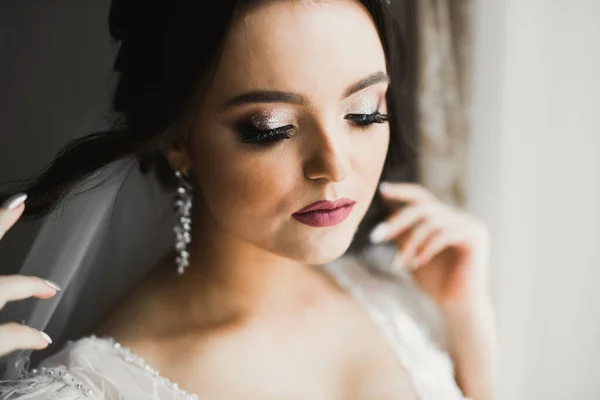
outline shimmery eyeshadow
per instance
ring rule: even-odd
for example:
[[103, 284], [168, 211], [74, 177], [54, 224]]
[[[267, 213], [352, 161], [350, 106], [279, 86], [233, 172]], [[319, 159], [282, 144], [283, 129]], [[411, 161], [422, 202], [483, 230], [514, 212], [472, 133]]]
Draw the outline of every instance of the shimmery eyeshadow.
[[363, 98], [358, 101], [354, 102], [350, 104], [347, 110], [348, 113], [361, 114], [370, 114], [378, 110], [380, 102], [378, 98], [372, 96], [367, 98]]
[[262, 130], [273, 129], [282, 126], [290, 124], [291, 118], [289, 112], [281, 110], [275, 110], [267, 113], [261, 114], [256, 114], [250, 117], [249, 122], [257, 129]]

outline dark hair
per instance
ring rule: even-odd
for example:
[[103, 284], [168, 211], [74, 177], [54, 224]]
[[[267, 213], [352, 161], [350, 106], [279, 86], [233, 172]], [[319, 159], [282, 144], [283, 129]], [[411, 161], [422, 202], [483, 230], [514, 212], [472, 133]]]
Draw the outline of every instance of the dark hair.
[[[219, 58], [224, 39], [236, 15], [247, 7], [259, 4], [261, 0], [233, 0], [229, 1], [175, 0], [155, 1], [133, 0], [113, 0], [109, 17], [110, 34], [121, 45], [113, 68], [120, 74], [113, 100], [113, 107], [119, 116], [111, 129], [91, 134], [68, 143], [50, 164], [36, 177], [22, 182], [21, 189], [29, 194], [24, 219], [34, 219], [43, 217], [56, 207], [69, 192], [88, 177], [114, 161], [133, 156], [137, 157], [144, 172], [154, 169], [164, 184], [172, 184], [172, 172], [160, 150], [171, 142], [182, 132], [194, 106], [194, 98], [210, 80]], [[393, 4], [388, 4], [387, 0], [359, 0], [371, 15], [378, 31], [387, 58], [388, 70], [392, 79], [388, 92], [391, 139], [385, 170], [394, 165], [410, 166], [415, 122], [415, 78], [416, 63], [414, 25], [414, 0], [398, 0]]]

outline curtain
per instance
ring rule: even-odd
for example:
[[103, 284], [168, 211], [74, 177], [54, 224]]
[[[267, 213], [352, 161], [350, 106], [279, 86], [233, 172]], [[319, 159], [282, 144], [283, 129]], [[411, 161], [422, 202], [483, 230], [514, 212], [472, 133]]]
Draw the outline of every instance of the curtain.
[[416, 2], [418, 54], [417, 93], [417, 109], [418, 117], [417, 126], [418, 144], [418, 180], [436, 194], [440, 199], [454, 205], [463, 206], [465, 202], [466, 184], [465, 174], [466, 162], [466, 151], [469, 124], [467, 120], [470, 86], [472, 42], [472, 12], [474, 0], [420, 0]]

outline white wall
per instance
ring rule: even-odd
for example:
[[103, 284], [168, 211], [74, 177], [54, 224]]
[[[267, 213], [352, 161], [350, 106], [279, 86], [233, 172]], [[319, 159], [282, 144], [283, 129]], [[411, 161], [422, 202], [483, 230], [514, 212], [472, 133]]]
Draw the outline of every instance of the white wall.
[[494, 241], [492, 269], [492, 286], [497, 308], [501, 363], [497, 398], [510, 400], [557, 399], [600, 400], [600, 224], [600, 0], [514, 0], [498, 1], [480, 0], [477, 11], [474, 104], [472, 112], [474, 125], [468, 161], [470, 176], [469, 188], [470, 208], [488, 222]]

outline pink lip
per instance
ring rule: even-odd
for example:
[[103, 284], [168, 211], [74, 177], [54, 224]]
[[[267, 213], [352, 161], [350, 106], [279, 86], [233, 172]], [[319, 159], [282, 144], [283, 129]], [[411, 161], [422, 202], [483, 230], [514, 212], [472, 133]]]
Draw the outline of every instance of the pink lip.
[[291, 215], [298, 221], [310, 226], [317, 227], [333, 226], [343, 222], [350, 214], [355, 203], [355, 201], [346, 198], [333, 201], [328, 201], [326, 200], [315, 202]]

